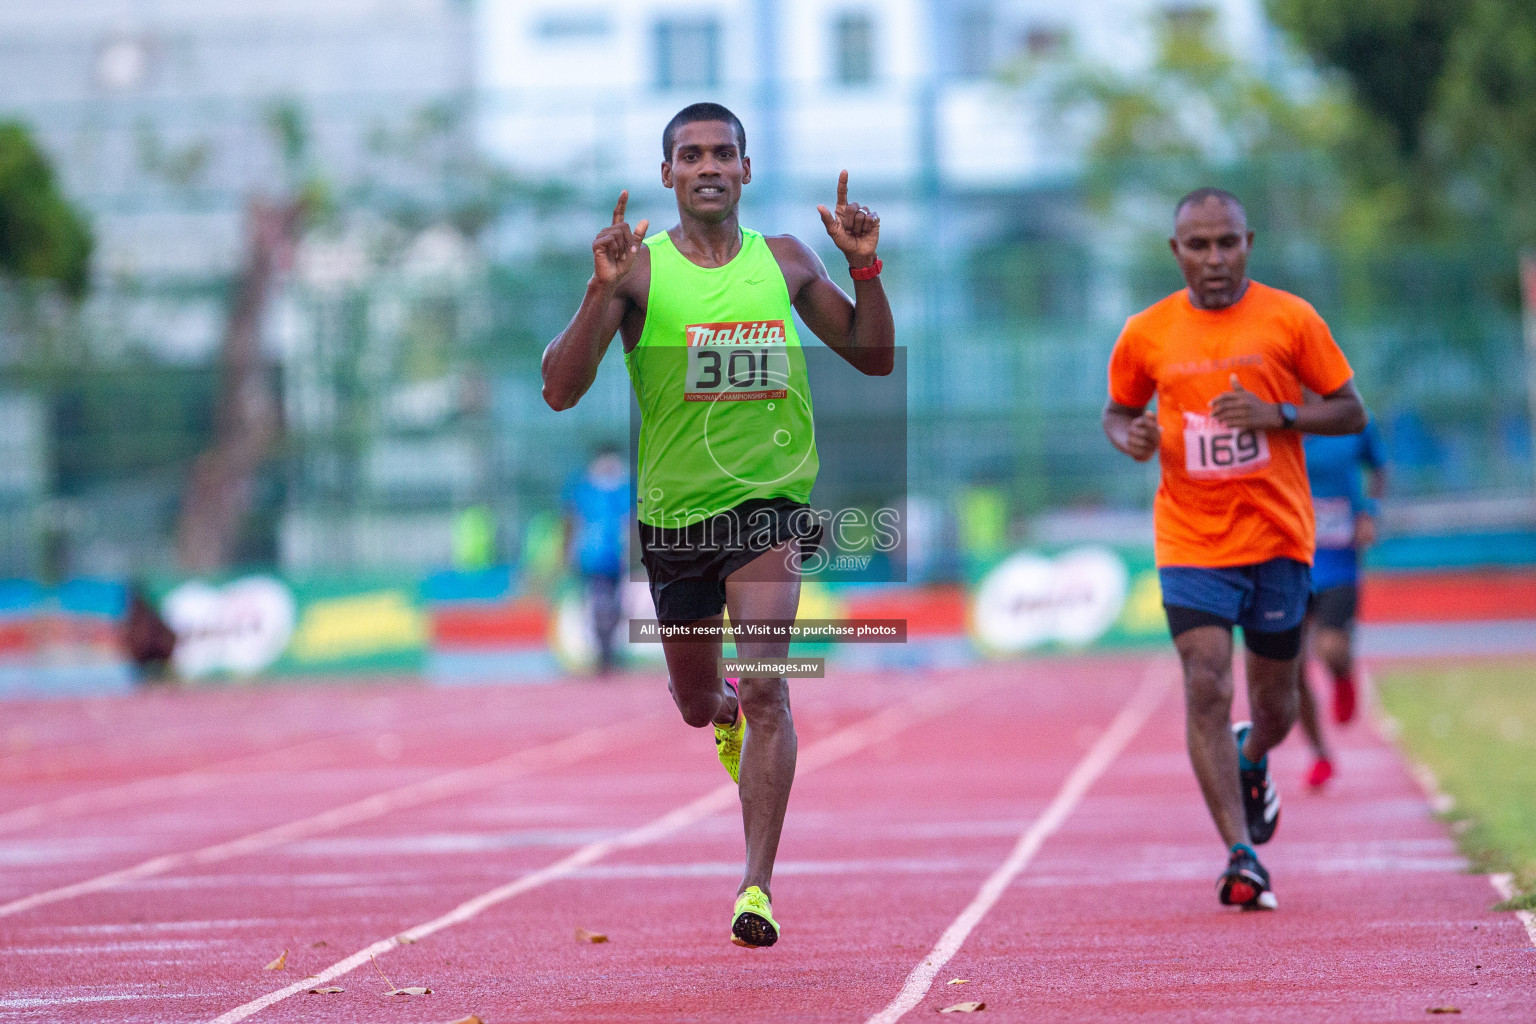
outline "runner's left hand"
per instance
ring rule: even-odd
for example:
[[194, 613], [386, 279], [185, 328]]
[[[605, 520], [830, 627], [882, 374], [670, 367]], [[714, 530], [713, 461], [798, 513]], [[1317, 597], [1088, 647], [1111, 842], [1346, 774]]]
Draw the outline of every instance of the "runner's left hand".
[[851, 268], [870, 267], [875, 262], [879, 233], [879, 216], [866, 206], [848, 201], [848, 172], [844, 169], [839, 176], [835, 212], [820, 204], [817, 208], [829, 236], [846, 257]]
[[1244, 389], [1237, 375], [1233, 373], [1230, 377], [1231, 390], [1221, 393], [1211, 403], [1211, 414], [1224, 425], [1235, 430], [1261, 429], [1282, 429], [1283, 421], [1277, 406]]

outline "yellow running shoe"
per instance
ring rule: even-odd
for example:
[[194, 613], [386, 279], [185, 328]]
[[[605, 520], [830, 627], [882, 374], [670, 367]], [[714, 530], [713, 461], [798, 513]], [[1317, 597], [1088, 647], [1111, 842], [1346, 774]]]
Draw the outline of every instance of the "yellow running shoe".
[[732, 943], [744, 947], [771, 947], [779, 938], [779, 926], [772, 916], [770, 899], [756, 886], [750, 886], [737, 897], [732, 926]]
[[[745, 720], [741, 711], [738, 692], [738, 708], [735, 721], [729, 726], [714, 725], [717, 756], [728, 772], [733, 781], [739, 785], [740, 761], [745, 731]], [[735, 680], [727, 678], [724, 683], [737, 693], [738, 686]]]

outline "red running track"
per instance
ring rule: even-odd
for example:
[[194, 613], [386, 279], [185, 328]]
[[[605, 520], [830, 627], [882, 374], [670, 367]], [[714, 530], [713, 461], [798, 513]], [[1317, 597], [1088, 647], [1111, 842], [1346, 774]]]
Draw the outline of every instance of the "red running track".
[[[6, 705], [9, 734], [36, 738], [0, 759], [0, 1021], [183, 1022], [284, 1021], [433, 1023], [477, 1014], [488, 1024], [512, 1021], [853, 1021], [919, 1019], [952, 1002], [985, 1001], [988, 1021], [1410, 1021], [1453, 1005], [1467, 1021], [1532, 1021], [1536, 951], [1517, 917], [1489, 911], [1495, 893], [1465, 866], [1392, 749], [1363, 726], [1341, 736], [1340, 774], [1325, 797], [1299, 792], [1304, 755], [1294, 740], [1274, 756], [1286, 803], [1281, 831], [1264, 853], [1282, 904], [1277, 914], [1244, 914], [1218, 907], [1212, 884], [1224, 858], [1186, 765], [1172, 665], [1132, 660], [1059, 660], [892, 677], [847, 676], [795, 684], [802, 761], [774, 888], [784, 938], [772, 950], [738, 950], [726, 938], [741, 856], [740, 821], [708, 736], [678, 722], [659, 679], [495, 689], [343, 688], [248, 691]], [[429, 986], [430, 996], [385, 996], [381, 972], [394, 986]], [[575, 928], [607, 933], [609, 944], [577, 944]], [[286, 948], [287, 970], [262, 969]]]

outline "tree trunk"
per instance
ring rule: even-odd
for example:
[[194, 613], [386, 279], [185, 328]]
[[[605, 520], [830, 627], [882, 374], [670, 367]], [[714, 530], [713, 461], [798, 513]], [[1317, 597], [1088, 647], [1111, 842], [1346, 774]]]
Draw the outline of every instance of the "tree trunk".
[[273, 446], [280, 431], [279, 409], [261, 352], [262, 329], [270, 295], [279, 273], [288, 266], [304, 214], [300, 201], [271, 203], [256, 201], [249, 206], [247, 217], [247, 252], [238, 280], [222, 344], [222, 375], [211, 442], [196, 459], [186, 485], [177, 533], [178, 560], [182, 569], [194, 573], [211, 573], [230, 566], [243, 521], [250, 509], [255, 474]]

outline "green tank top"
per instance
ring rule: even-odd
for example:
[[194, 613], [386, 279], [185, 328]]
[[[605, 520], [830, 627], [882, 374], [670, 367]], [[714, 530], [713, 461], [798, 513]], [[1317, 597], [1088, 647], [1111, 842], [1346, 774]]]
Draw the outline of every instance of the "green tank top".
[[680, 527], [731, 509], [750, 499], [784, 497], [807, 503], [819, 468], [806, 367], [784, 278], [762, 234], [743, 228], [741, 250], [725, 267], [702, 268], [681, 255], [665, 231], [644, 239], [650, 253], [650, 287], [643, 333], [625, 360], [641, 413], [637, 499], [639, 520], [657, 527]]

